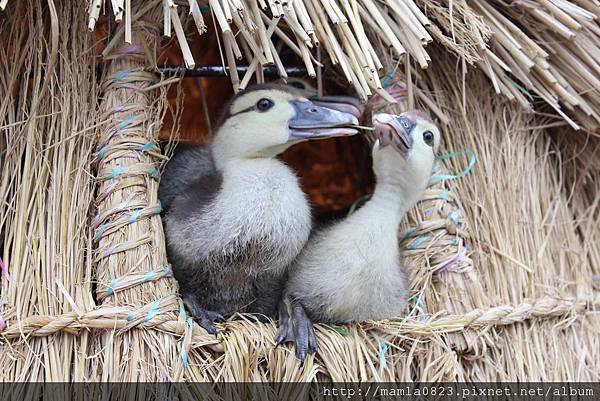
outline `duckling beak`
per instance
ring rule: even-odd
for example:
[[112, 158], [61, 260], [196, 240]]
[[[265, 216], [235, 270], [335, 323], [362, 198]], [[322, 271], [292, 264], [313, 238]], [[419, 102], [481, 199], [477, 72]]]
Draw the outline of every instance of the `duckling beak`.
[[417, 123], [416, 121], [410, 118], [406, 114], [398, 115], [392, 115], [385, 113], [375, 114], [373, 118], [373, 124], [380, 147], [383, 147], [390, 144], [406, 158], [413, 144], [413, 139], [411, 134]]
[[349, 127], [358, 124], [357, 117], [349, 113], [331, 108], [318, 105], [311, 101], [307, 100], [294, 100], [290, 102], [296, 111], [295, 115], [289, 122], [289, 137], [291, 141], [325, 138], [339, 136], [347, 136], [357, 134], [359, 130]]
[[349, 96], [325, 96], [321, 97], [315, 97], [309, 98], [314, 104], [343, 112], [350, 114], [354, 116], [360, 120], [363, 114], [365, 107], [361, 103], [359, 99]]

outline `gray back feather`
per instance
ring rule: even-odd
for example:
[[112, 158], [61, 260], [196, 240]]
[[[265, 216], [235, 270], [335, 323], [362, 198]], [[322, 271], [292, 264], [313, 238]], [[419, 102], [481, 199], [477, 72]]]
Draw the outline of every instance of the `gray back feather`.
[[212, 155], [209, 146], [204, 146], [179, 144], [161, 176], [161, 182], [158, 195], [164, 211], [168, 211], [174, 199], [179, 195], [183, 193], [187, 193], [191, 190], [202, 197], [212, 197], [219, 188], [221, 178], [215, 167]]

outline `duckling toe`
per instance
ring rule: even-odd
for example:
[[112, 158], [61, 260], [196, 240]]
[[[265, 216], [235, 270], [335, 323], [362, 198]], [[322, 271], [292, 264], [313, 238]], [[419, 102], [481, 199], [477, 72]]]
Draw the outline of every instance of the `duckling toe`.
[[277, 334], [275, 339], [277, 347], [278, 346], [286, 343], [295, 341], [293, 329], [293, 325], [292, 320], [288, 311], [287, 306], [284, 300], [281, 300], [279, 307], [279, 326]]
[[220, 314], [216, 312], [207, 310], [208, 311], [204, 311], [207, 313], [209, 319], [213, 322], [218, 323], [222, 323], [226, 322], [227, 319], [223, 316]]
[[215, 335], [217, 334], [217, 329], [213, 323], [222, 323], [227, 320], [222, 315], [215, 311], [207, 310], [203, 308], [195, 295], [191, 294], [187, 294], [183, 296], [183, 300], [190, 314], [194, 320], [210, 334]]
[[303, 363], [306, 358], [309, 354], [313, 354], [317, 352], [318, 348], [314, 327], [310, 319], [307, 315], [302, 305], [297, 302], [293, 302], [293, 333], [295, 338], [296, 354], [297, 358]]
[[291, 325], [290, 323], [286, 323], [286, 324], [280, 326], [277, 333], [275, 340], [276, 341], [276, 345], [279, 346], [286, 343], [294, 341], [294, 337]]

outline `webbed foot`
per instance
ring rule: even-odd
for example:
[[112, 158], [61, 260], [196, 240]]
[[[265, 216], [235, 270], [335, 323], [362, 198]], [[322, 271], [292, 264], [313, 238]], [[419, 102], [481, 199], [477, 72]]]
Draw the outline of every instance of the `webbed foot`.
[[195, 295], [191, 294], [185, 294], [183, 297], [183, 301], [189, 312], [196, 322], [210, 334], [217, 335], [217, 330], [214, 323], [222, 323], [227, 320], [219, 313], [209, 310], [203, 308]]
[[288, 313], [288, 308], [284, 300], [282, 301], [279, 308], [279, 328], [276, 339], [277, 346], [289, 342], [295, 342], [296, 357], [303, 363], [308, 354], [315, 354], [318, 349], [317, 341], [312, 322], [305, 312], [303, 307], [299, 302], [295, 301], [291, 303], [292, 314]]

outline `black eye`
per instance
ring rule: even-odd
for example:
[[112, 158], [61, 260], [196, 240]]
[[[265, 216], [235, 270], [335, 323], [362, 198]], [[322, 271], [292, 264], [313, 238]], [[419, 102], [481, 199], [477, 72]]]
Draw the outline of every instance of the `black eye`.
[[423, 138], [426, 144], [432, 147], [433, 147], [434, 141], [434, 134], [430, 131], [425, 131], [423, 134]]
[[262, 98], [257, 102], [256, 106], [259, 111], [263, 112], [268, 110], [274, 106], [274, 105], [273, 101], [267, 98]]

